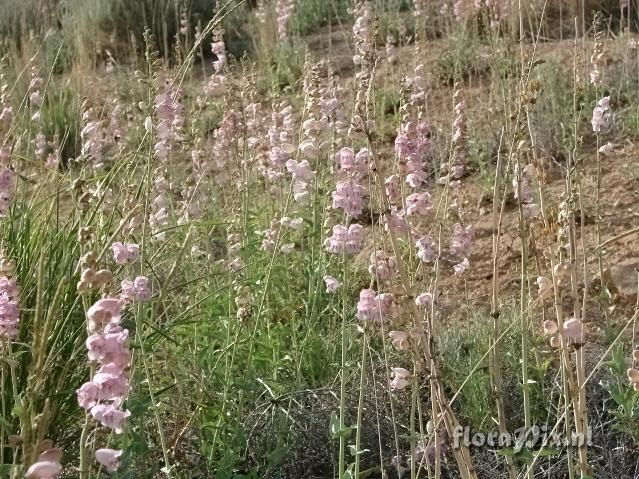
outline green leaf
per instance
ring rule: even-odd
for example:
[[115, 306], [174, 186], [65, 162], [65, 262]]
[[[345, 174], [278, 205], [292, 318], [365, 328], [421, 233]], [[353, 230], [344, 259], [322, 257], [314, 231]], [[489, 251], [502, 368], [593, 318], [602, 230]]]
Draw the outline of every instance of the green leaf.
[[344, 438], [348, 438], [352, 432], [354, 428], [352, 427], [344, 427], [342, 430], [339, 418], [338, 413], [334, 411], [331, 413], [330, 426], [330, 434], [333, 439]]
[[14, 406], [12, 410], [12, 414], [16, 417], [21, 417], [24, 411], [23, 409], [22, 402], [20, 397], [16, 397], [15, 400]]

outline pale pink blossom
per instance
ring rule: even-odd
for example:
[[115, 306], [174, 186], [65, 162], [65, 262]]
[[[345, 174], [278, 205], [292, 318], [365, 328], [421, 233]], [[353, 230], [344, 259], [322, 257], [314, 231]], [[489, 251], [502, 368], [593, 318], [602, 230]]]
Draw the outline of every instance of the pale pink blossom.
[[436, 244], [432, 237], [428, 236], [424, 236], [416, 241], [417, 250], [418, 248], [417, 255], [421, 261], [427, 263], [433, 262], [436, 256]]
[[345, 180], [337, 182], [336, 189], [332, 194], [333, 200], [332, 207], [336, 209], [341, 209], [348, 215], [354, 218], [358, 217], [362, 212], [364, 204], [363, 198], [364, 194], [363, 186], [351, 180]]
[[432, 208], [432, 204], [430, 202], [431, 197], [429, 193], [424, 192], [422, 193], [415, 193], [411, 194], [406, 197], [406, 212], [407, 216], [423, 216], [427, 214]]
[[4, 276], [0, 276], [0, 341], [8, 339], [13, 340], [17, 339], [19, 331], [20, 311], [18, 301], [18, 287], [14, 279]]
[[385, 179], [385, 192], [389, 202], [392, 204], [395, 204], [399, 202], [401, 198], [401, 192], [400, 179], [399, 175], [395, 174]]
[[148, 278], [145, 276], [137, 276], [134, 281], [124, 280], [121, 283], [121, 293], [120, 297], [124, 303], [131, 303], [135, 301], [139, 301], [143, 302], [149, 300], [151, 295]]
[[99, 300], [87, 310], [87, 317], [89, 321], [89, 331], [94, 332], [110, 323], [119, 323], [121, 318], [121, 305], [119, 300], [115, 298], [104, 298]]
[[393, 374], [393, 378], [390, 383], [391, 390], [401, 390], [410, 384], [407, 378], [411, 377], [410, 376], [410, 372], [404, 368], [390, 368]]
[[429, 306], [433, 304], [433, 297], [432, 293], [428, 292], [426, 292], [419, 294], [415, 299], [415, 304], [420, 307], [424, 307]]
[[455, 275], [459, 275], [463, 274], [467, 271], [470, 266], [470, 264], [468, 258], [464, 258], [461, 262], [453, 266]]
[[558, 331], [558, 326], [556, 322], [551, 320], [545, 320], [543, 324], [543, 328], [545, 336], [546, 335], [553, 335], [557, 333]]
[[122, 456], [123, 452], [122, 450], [117, 450], [106, 448], [102, 448], [95, 451], [95, 455], [96, 461], [106, 468], [107, 472], [114, 472], [119, 468], [120, 464], [119, 458]]
[[404, 211], [399, 211], [395, 208], [391, 208], [390, 212], [386, 216], [386, 220], [384, 225], [385, 231], [396, 236], [409, 233], [411, 228], [404, 216]]
[[60, 463], [62, 456], [62, 451], [58, 448], [53, 448], [45, 451], [40, 454], [37, 461], [28, 468], [25, 475], [26, 478], [35, 479], [56, 479], [62, 472], [62, 467]]
[[337, 225], [333, 227], [333, 235], [325, 240], [324, 245], [327, 251], [332, 254], [347, 253], [351, 254], [359, 252], [363, 245], [363, 227], [358, 224], [351, 224], [348, 228], [342, 225]]
[[592, 126], [593, 132], [600, 133], [607, 129], [610, 125], [612, 121], [612, 116], [610, 106], [610, 98], [611, 97], [607, 96], [598, 101], [593, 111], [591, 122]]
[[78, 402], [83, 409], [88, 410], [97, 404], [99, 387], [93, 382], [90, 381], [85, 383], [78, 389], [76, 391]]
[[464, 227], [459, 223], [454, 224], [451, 240], [451, 252], [457, 256], [462, 257], [467, 256], [470, 252], [472, 246], [472, 242], [474, 234], [474, 231], [471, 225]]
[[123, 264], [130, 263], [137, 260], [139, 257], [139, 245], [131, 243], [127, 243], [115, 242], [112, 246], [114, 261], [118, 264]]
[[326, 292], [329, 293], [333, 293], [337, 291], [342, 285], [340, 281], [339, 281], [335, 278], [331, 276], [324, 276], [324, 280], [326, 287]]
[[86, 341], [86, 345], [88, 352], [88, 357], [90, 361], [95, 361], [101, 364], [113, 363], [122, 368], [127, 366], [130, 361], [130, 353], [126, 345], [129, 334], [128, 330], [121, 327], [120, 325], [111, 323], [106, 326], [103, 331], [97, 332], [90, 335]]
[[599, 153], [603, 154], [605, 156], [609, 156], [613, 153], [614, 149], [614, 147], [612, 143], [608, 142], [607, 143], [603, 145], [598, 149]]
[[543, 299], [549, 298], [553, 291], [553, 285], [552, 280], [546, 277], [538, 276], [536, 280], [536, 283], [538, 287], [538, 295]]
[[283, 244], [280, 248], [280, 252], [284, 254], [290, 254], [294, 251], [295, 247], [295, 244], [293, 243], [285, 243], [287, 244]]
[[407, 350], [410, 348], [409, 337], [407, 333], [403, 331], [390, 331], [389, 334], [394, 348], [399, 351], [403, 350]]
[[127, 393], [129, 389], [128, 379], [121, 366], [114, 363], [109, 363], [102, 366], [93, 376], [92, 382], [98, 386], [97, 398], [101, 401], [113, 401], [117, 403], [121, 402]]
[[121, 410], [111, 404], [98, 404], [93, 406], [90, 411], [93, 418], [99, 422], [104, 426], [112, 430], [117, 434], [122, 434], [124, 430], [123, 427], [125, 419], [130, 416], [130, 412]]
[[578, 319], [574, 318], [571, 318], [563, 323], [564, 334], [569, 338], [573, 340], [578, 343], [583, 342], [584, 336], [584, 331], [582, 322]]
[[396, 316], [397, 312], [396, 306], [392, 295], [388, 293], [376, 294], [374, 290], [369, 289], [365, 289], [360, 292], [359, 300], [357, 306], [357, 316], [359, 320], [366, 321], [379, 322]]
[[383, 250], [377, 250], [371, 253], [370, 260], [369, 272], [373, 278], [379, 281], [386, 281], [394, 277], [397, 273], [397, 266], [396, 257], [387, 255]]

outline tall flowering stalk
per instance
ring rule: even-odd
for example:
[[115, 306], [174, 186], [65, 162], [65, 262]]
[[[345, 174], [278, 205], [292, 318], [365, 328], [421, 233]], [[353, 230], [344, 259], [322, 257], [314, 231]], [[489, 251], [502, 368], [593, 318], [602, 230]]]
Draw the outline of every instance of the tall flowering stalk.
[[180, 89], [173, 86], [171, 82], [167, 80], [161, 84], [153, 99], [153, 107], [156, 123], [154, 124], [151, 118], [147, 118], [145, 125], [147, 132], [154, 133], [153, 155], [157, 165], [153, 173], [153, 188], [151, 193], [152, 197], [148, 220], [154, 238], [163, 242], [166, 238], [165, 228], [171, 224], [172, 220], [171, 216], [174, 192], [172, 188], [171, 179], [173, 171], [170, 167], [170, 157], [174, 149], [178, 148], [183, 139], [182, 134], [184, 123], [184, 115]]
[[0, 218], [4, 218], [8, 216], [11, 203], [14, 194], [15, 186], [15, 174], [11, 168], [12, 150], [12, 143], [10, 135], [13, 119], [13, 109], [10, 104], [6, 93], [7, 85], [3, 83], [0, 89], [0, 193]]
[[[86, 343], [89, 361], [95, 364], [96, 369], [92, 376], [91, 380], [85, 383], [76, 391], [79, 405], [95, 420], [118, 435], [123, 433], [126, 419], [130, 416], [130, 412], [123, 407], [130, 388], [128, 370], [131, 360], [131, 355], [127, 345], [129, 333], [128, 329], [121, 326], [122, 304], [118, 298], [102, 298], [87, 310], [87, 329], [89, 333]], [[101, 463], [105, 463], [104, 450], [100, 454], [96, 453], [96, 457]], [[117, 461], [108, 465], [110, 470], [115, 470], [118, 466]], [[121, 455], [121, 451], [117, 451], [117, 456]], [[82, 448], [87, 447], [81, 443]]]
[[[17, 285], [15, 279], [5, 276], [0, 276], [0, 342], [5, 344], [18, 339], [19, 332], [20, 310], [18, 301], [19, 299], [19, 290]], [[3, 344], [2, 349], [5, 349]]]
[[209, 79], [207, 84], [204, 89], [206, 94], [210, 96], [220, 96], [224, 94], [226, 82], [225, 68], [228, 61], [224, 39], [224, 29], [216, 29], [212, 31], [213, 39], [211, 46], [211, 50], [216, 58], [213, 64], [213, 72]]
[[289, 19], [293, 16], [295, 9], [295, 0], [277, 0], [275, 10], [277, 25], [277, 31], [279, 40], [283, 42], [287, 40], [289, 36]]

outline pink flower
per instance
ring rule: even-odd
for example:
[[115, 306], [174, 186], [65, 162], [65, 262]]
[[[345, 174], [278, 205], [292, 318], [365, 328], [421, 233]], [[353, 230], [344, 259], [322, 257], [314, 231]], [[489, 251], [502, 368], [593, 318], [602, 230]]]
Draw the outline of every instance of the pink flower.
[[339, 163], [341, 169], [345, 171], [352, 171], [354, 164], [355, 154], [353, 149], [348, 147], [343, 147], [335, 154], [335, 158]]
[[115, 262], [118, 264], [124, 264], [129, 263], [135, 261], [139, 258], [139, 245], [130, 243], [125, 243], [117, 242], [112, 245], [112, 248]]
[[534, 203], [523, 204], [522, 210], [524, 217], [529, 219], [533, 219], [537, 217], [538, 217], [541, 212], [540, 206], [538, 204]]
[[340, 282], [335, 278], [331, 276], [324, 276], [324, 281], [326, 285], [326, 292], [329, 293], [333, 293], [342, 286], [341, 282]]
[[403, 212], [398, 211], [394, 208], [391, 208], [391, 212], [387, 215], [385, 225], [385, 230], [391, 234], [396, 235], [410, 233], [410, 226], [404, 217]]
[[388, 62], [392, 64], [397, 62], [399, 54], [399, 51], [395, 43], [396, 41], [392, 35], [388, 35], [386, 39], [386, 48], [385, 46]]
[[342, 225], [337, 225], [333, 227], [333, 235], [325, 240], [324, 245], [327, 251], [332, 254], [349, 253], [356, 253], [360, 251], [363, 245], [363, 227], [358, 224], [352, 224], [347, 228]]
[[116, 450], [107, 448], [103, 448], [95, 451], [95, 457], [98, 462], [107, 469], [108, 472], [113, 472], [117, 470], [120, 465], [119, 458], [122, 456], [123, 452], [122, 450]]
[[364, 191], [361, 185], [349, 180], [346, 180], [337, 182], [336, 189], [332, 194], [333, 200], [332, 207], [335, 209], [341, 209], [348, 215], [354, 218], [358, 217], [362, 213], [363, 207], [363, 199]]
[[[300, 151], [306, 158], [311, 159], [316, 159], [319, 154], [319, 149], [316, 143], [316, 140], [312, 138], [307, 138], [300, 143], [299, 147]], [[288, 161], [294, 161], [293, 159]]]
[[357, 315], [358, 319], [363, 320], [373, 320], [378, 319], [379, 315], [377, 311], [377, 304], [375, 291], [369, 289], [365, 289], [360, 292], [359, 300], [357, 306]]
[[611, 97], [607, 96], [598, 101], [594, 109], [591, 121], [593, 132], [598, 133], [602, 132], [610, 126], [612, 120], [612, 116], [610, 108], [610, 98]]
[[400, 180], [399, 175], [395, 174], [385, 179], [385, 192], [388, 199], [390, 203], [394, 204], [398, 202], [401, 198]]
[[295, 4], [294, 0], [277, 0], [275, 8], [276, 17], [277, 21], [277, 28], [279, 40], [282, 41], [286, 40], [288, 37], [288, 22], [289, 18], [293, 15], [295, 8]]
[[110, 323], [119, 323], [121, 318], [121, 305], [119, 300], [115, 298], [102, 298], [89, 308], [86, 314], [89, 321], [89, 330], [93, 332], [101, 328]]
[[536, 278], [536, 283], [538, 287], [538, 294], [542, 299], [546, 299], [552, 294], [553, 290], [553, 284], [550, 279], [545, 277], [540, 276]]
[[304, 220], [301, 218], [292, 219], [288, 217], [282, 217], [280, 221], [281, 225], [292, 229], [293, 230], [299, 230], [303, 227]]
[[361, 148], [356, 154], [354, 160], [354, 164], [352, 170], [361, 176], [365, 176], [368, 172], [370, 156], [369, 150], [365, 148]]
[[430, 203], [430, 194], [425, 192], [423, 193], [415, 193], [411, 194], [406, 197], [406, 212], [407, 216], [411, 216], [415, 215], [419, 216], [423, 216], [428, 213], [432, 207]]
[[614, 147], [612, 143], [608, 142], [600, 147], [598, 151], [605, 156], [609, 156], [613, 153], [614, 149]]
[[461, 262], [453, 266], [455, 275], [459, 275], [463, 274], [467, 271], [470, 266], [470, 264], [468, 258], [464, 258]]
[[62, 451], [58, 448], [53, 448], [43, 452], [39, 457], [37, 462], [36, 462], [29, 467], [25, 475], [26, 478], [41, 479], [54, 479], [62, 473], [62, 467], [60, 463], [62, 455]]
[[399, 351], [403, 350], [407, 350], [410, 348], [409, 337], [407, 333], [402, 331], [389, 331], [389, 335], [392, 340], [393, 347]]
[[13, 340], [18, 337], [19, 329], [19, 317], [20, 313], [17, 299], [19, 290], [15, 281], [5, 276], [0, 276], [0, 340], [5, 339]]
[[134, 281], [134, 286], [137, 293], [137, 296], [140, 301], [147, 301], [150, 297], [151, 294], [149, 286], [149, 279], [145, 276], [137, 276]]
[[431, 262], [435, 259], [436, 255], [435, 247], [436, 247], [435, 241], [429, 236], [425, 236], [416, 241], [416, 245], [418, 250], [417, 255], [421, 261], [427, 263]]
[[91, 413], [94, 419], [100, 422], [103, 426], [113, 430], [117, 434], [123, 433], [123, 424], [126, 418], [130, 416], [130, 412], [117, 409], [114, 405], [98, 404], [91, 408]]
[[397, 264], [395, 256], [389, 256], [382, 250], [375, 250], [370, 257], [370, 261], [369, 272], [371, 276], [379, 281], [385, 281], [390, 279], [396, 275], [397, 271]]
[[94, 376], [92, 382], [96, 384], [99, 388], [98, 393], [98, 399], [102, 401], [111, 401], [120, 402], [128, 392], [129, 388], [128, 380], [121, 366], [109, 362], [101, 367]]
[[564, 334], [569, 338], [573, 340], [578, 343], [582, 343], [584, 334], [583, 325], [579, 319], [574, 318], [570, 318], [563, 324]]
[[473, 228], [471, 225], [464, 227], [459, 223], [455, 223], [453, 227], [451, 242], [451, 247], [452, 253], [460, 257], [464, 257], [469, 255], [472, 246], [472, 242], [474, 234]]
[[85, 382], [76, 392], [79, 404], [83, 409], [88, 410], [97, 404], [97, 399], [99, 387], [95, 383], [91, 382]]
[[286, 243], [288, 244], [283, 244], [280, 249], [280, 251], [284, 254], [290, 254], [294, 251], [295, 247], [295, 244], [293, 243]]
[[409, 173], [406, 177], [406, 183], [408, 183], [410, 187], [415, 188], [419, 188], [425, 181], [425, 174], [422, 172], [411, 172], [413, 173]]
[[419, 295], [415, 299], [415, 304], [420, 307], [424, 307], [429, 306], [433, 304], [433, 297], [432, 293], [428, 292], [424, 292]]
[[543, 328], [545, 336], [546, 335], [552, 335], [556, 334], [558, 330], [558, 326], [556, 322], [551, 320], [545, 320], [543, 324]]
[[90, 335], [86, 341], [86, 346], [88, 350], [88, 357], [90, 361], [96, 361], [102, 364], [114, 363], [122, 368], [127, 366], [130, 361], [130, 353], [126, 345], [129, 332], [116, 324], [109, 324], [103, 331]]
[[397, 312], [395, 304], [392, 295], [387, 293], [376, 295], [375, 291], [371, 289], [365, 289], [360, 292], [359, 300], [357, 306], [357, 316], [359, 320], [378, 322], [396, 316]]
[[149, 286], [149, 279], [145, 276], [137, 276], [134, 281], [124, 280], [121, 283], [121, 299], [126, 303], [131, 303], [135, 301], [147, 301], [150, 299], [151, 293]]
[[391, 390], [401, 390], [405, 388], [405, 387], [409, 385], [409, 381], [406, 379], [411, 376], [409, 371], [403, 368], [391, 368], [393, 374], [393, 378], [390, 383]]
[[292, 174], [294, 180], [298, 180], [306, 182], [311, 181], [315, 176], [315, 172], [310, 169], [310, 165], [307, 160], [303, 160], [299, 162], [291, 159], [286, 162], [286, 167], [288, 171]]

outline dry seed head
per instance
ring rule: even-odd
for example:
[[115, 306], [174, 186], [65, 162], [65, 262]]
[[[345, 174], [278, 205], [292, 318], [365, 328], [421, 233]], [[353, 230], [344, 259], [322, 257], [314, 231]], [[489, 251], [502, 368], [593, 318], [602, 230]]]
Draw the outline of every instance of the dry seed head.
[[78, 232], [78, 242], [82, 244], [87, 242], [91, 240], [93, 236], [93, 228], [89, 226], [87, 227], [80, 227], [79, 231]]
[[77, 291], [82, 294], [87, 292], [90, 291], [91, 287], [90, 283], [89, 283], [85, 281], [79, 281], [77, 284]]
[[96, 274], [94, 270], [90, 268], [87, 268], [82, 272], [81, 277], [81, 282], [85, 282], [86, 283], [91, 284], [95, 281], [96, 277]]
[[0, 258], [0, 273], [4, 275], [8, 275], [12, 274], [15, 269], [15, 261], [11, 259]]
[[95, 277], [94, 281], [98, 286], [106, 284], [113, 280], [113, 275], [110, 271], [106, 269], [103, 269], [98, 271], [95, 275]]
[[81, 257], [80, 262], [81, 266], [86, 267], [88, 267], [94, 265], [97, 259], [97, 255], [94, 251], [90, 251], [85, 254], [85, 255]]

